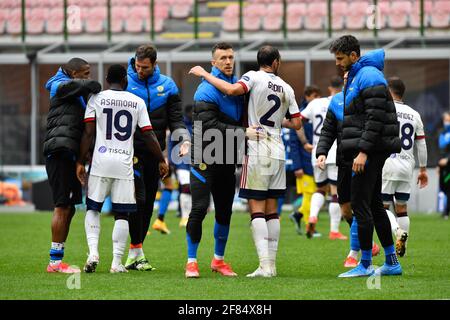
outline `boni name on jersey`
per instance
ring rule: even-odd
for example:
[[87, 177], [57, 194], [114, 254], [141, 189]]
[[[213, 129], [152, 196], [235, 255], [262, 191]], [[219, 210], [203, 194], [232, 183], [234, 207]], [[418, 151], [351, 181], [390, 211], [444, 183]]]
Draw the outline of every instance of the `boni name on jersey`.
[[138, 105], [139, 104], [135, 101], [133, 101], [118, 99], [111, 99], [105, 98], [107, 99], [101, 99], [100, 104], [103, 106], [121, 107], [125, 107], [137, 109]]

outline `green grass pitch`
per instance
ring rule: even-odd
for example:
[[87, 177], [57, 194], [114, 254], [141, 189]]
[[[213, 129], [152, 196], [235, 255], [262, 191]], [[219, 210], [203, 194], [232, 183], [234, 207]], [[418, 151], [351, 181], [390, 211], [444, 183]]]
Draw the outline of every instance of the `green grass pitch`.
[[[173, 299], [177, 300], [192, 299], [234, 300], [247, 299], [253, 300], [280, 299], [286, 300], [321, 299], [450, 299], [450, 221], [443, 221], [437, 214], [427, 215], [417, 214], [411, 216], [411, 230], [407, 256], [400, 259], [404, 272], [402, 276], [373, 279], [367, 283], [367, 278], [347, 279], [338, 279], [337, 274], [346, 271], [342, 264], [348, 251], [349, 241], [328, 240], [329, 220], [327, 214], [321, 214], [318, 229], [325, 236], [309, 240], [296, 234], [287, 213], [283, 213], [281, 223], [281, 236], [277, 261], [278, 277], [269, 279], [249, 279], [244, 276], [257, 268], [257, 258], [250, 231], [248, 214], [237, 212], [233, 214], [225, 261], [230, 262], [239, 276], [235, 278], [225, 278], [210, 271], [209, 266], [213, 253], [213, 214], [208, 214], [203, 225], [203, 235], [198, 257], [201, 279], [184, 279], [184, 268], [187, 255], [184, 229], [180, 229], [174, 212], [167, 212], [166, 221], [173, 234], [163, 235], [153, 230], [146, 239], [143, 250], [156, 270], [151, 272], [132, 271], [127, 274], [109, 274], [112, 252], [111, 237], [113, 218], [106, 215], [101, 218], [100, 261], [96, 274], [82, 274], [76, 279], [64, 274], [49, 274], [45, 273], [49, 250], [51, 213], [13, 214], [0, 214], [0, 241], [2, 245], [0, 257], [0, 299]], [[65, 262], [82, 267], [86, 259], [87, 249], [84, 228], [84, 211], [78, 211], [72, 222], [70, 233], [66, 245]], [[379, 266], [385, 261], [382, 253], [374, 259], [374, 264]], [[348, 235], [350, 228], [342, 221], [340, 230]]]

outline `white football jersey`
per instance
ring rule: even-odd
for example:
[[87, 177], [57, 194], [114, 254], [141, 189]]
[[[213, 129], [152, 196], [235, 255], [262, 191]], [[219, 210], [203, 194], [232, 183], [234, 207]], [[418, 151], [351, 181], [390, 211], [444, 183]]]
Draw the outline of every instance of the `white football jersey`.
[[383, 168], [383, 173], [382, 178], [385, 180], [405, 181], [410, 182], [413, 176], [413, 170], [415, 166], [414, 151], [415, 140], [425, 138], [424, 127], [419, 113], [407, 105], [400, 102], [395, 101], [395, 105], [400, 128], [400, 132], [399, 135], [401, 140], [402, 148], [401, 153], [393, 154], [387, 159]]
[[284, 144], [281, 137], [282, 130], [282, 121], [285, 117], [288, 111], [291, 117], [300, 117], [298, 106], [296, 102], [294, 92], [290, 85], [274, 74], [261, 71], [250, 71], [243, 75], [239, 82], [244, 88], [246, 92], [250, 92], [250, 96], [248, 106], [248, 126], [260, 126], [267, 133], [267, 138], [257, 141], [248, 141], [248, 146], [247, 155], [253, 155], [266, 156], [274, 159], [285, 160], [285, 151]]
[[[312, 165], [315, 166], [316, 164], [316, 151], [324, 121], [326, 117], [327, 111], [332, 98], [332, 96], [327, 97], [315, 99], [310, 102], [305, 109], [301, 111], [301, 117], [306, 119], [313, 124], [313, 147], [311, 159], [312, 161]], [[326, 163], [332, 164], [336, 163], [336, 158], [337, 142], [335, 141], [329, 151], [327, 156]]]
[[105, 90], [91, 97], [88, 102], [85, 114], [85, 122], [96, 121], [96, 139], [90, 171], [90, 175], [112, 178], [133, 180], [133, 157], [134, 151], [133, 147], [134, 135], [137, 126], [143, 131], [152, 129], [145, 103], [142, 99], [133, 94], [126, 91], [109, 90]]

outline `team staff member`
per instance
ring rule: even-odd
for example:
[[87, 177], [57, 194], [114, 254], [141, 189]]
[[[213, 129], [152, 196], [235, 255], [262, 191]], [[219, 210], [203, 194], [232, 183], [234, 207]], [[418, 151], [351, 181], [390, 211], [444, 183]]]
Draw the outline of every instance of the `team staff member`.
[[384, 60], [384, 50], [373, 50], [361, 58], [360, 53], [360, 46], [358, 40], [350, 34], [335, 40], [330, 46], [330, 50], [335, 56], [336, 65], [348, 72], [348, 78], [344, 90], [344, 111], [342, 127], [342, 139], [341, 144], [344, 160], [352, 162], [351, 205], [358, 224], [358, 233], [362, 254], [361, 263], [355, 268], [346, 273], [340, 275], [340, 277], [348, 277], [369, 276], [374, 273], [372, 265], [372, 243], [374, 226], [385, 252], [386, 260], [384, 265], [375, 271], [379, 275], [388, 275], [401, 274], [402, 270], [396, 255], [391, 232], [390, 222], [383, 204], [381, 193], [382, 169], [387, 158], [392, 153], [398, 153], [401, 149], [398, 124], [395, 106], [387, 87], [387, 82], [383, 76]]
[[[152, 126], [162, 150], [166, 149], [166, 129], [169, 128], [172, 133], [176, 130], [180, 133], [183, 141], [179, 151], [181, 156], [187, 154], [190, 146], [189, 135], [183, 122], [182, 107], [178, 89], [174, 81], [169, 77], [161, 74], [157, 62], [157, 49], [151, 45], [143, 45], [137, 48], [135, 56], [130, 59], [128, 65], [128, 85], [127, 90], [143, 99], [146, 104]], [[135, 182], [136, 190], [137, 210], [136, 214], [131, 215], [129, 221], [130, 236], [131, 238], [129, 254], [125, 267], [132, 270], [148, 271], [153, 269], [145, 256], [142, 246], [149, 227], [159, 182], [159, 175], [158, 162], [148, 150], [140, 133], [138, 130], [135, 135], [134, 148]]]
[[62, 262], [64, 255], [64, 247], [69, 231], [71, 220], [75, 212], [75, 205], [82, 202], [82, 196], [81, 185], [76, 176], [76, 160], [79, 152], [80, 142], [84, 127], [83, 121], [88, 95], [92, 93], [97, 93], [101, 90], [101, 86], [97, 81], [89, 80], [90, 74], [90, 66], [87, 61], [79, 58], [73, 58], [67, 64], [60, 68], [57, 72], [46, 84], [46, 88], [50, 93], [50, 107], [47, 119], [47, 126], [44, 144], [44, 155], [46, 159], [46, 168], [55, 206], [51, 225], [52, 233], [52, 241], [50, 253], [50, 262], [47, 268], [47, 272], [54, 272], [71, 273], [80, 272], [79, 268], [74, 268]]

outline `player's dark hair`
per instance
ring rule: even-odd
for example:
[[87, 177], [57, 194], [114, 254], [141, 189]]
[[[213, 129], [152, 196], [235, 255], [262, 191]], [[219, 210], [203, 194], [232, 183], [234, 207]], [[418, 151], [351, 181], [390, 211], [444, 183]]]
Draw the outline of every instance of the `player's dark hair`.
[[342, 77], [337, 75], [335, 76], [333, 76], [330, 80], [330, 87], [334, 88], [335, 89], [342, 89], [344, 82]]
[[406, 89], [404, 82], [398, 77], [390, 77], [388, 80], [388, 86], [391, 91], [397, 96], [400, 98], [402, 98]]
[[270, 67], [275, 60], [279, 60], [280, 58], [280, 54], [277, 48], [273, 47], [269, 45], [264, 45], [266, 46], [261, 47], [258, 52], [257, 55], [257, 60], [259, 67], [269, 66]]
[[110, 66], [107, 72], [107, 76], [106, 79], [109, 84], [121, 84], [122, 80], [127, 77], [127, 72], [125, 67], [119, 64], [115, 64]]
[[233, 49], [233, 47], [230, 43], [224, 42], [219, 42], [214, 45], [212, 49], [212, 56], [218, 50], [224, 50]]
[[152, 64], [156, 62], [157, 56], [157, 51], [155, 47], [153, 45], [149, 44], [145, 44], [138, 47], [136, 51], [135, 58], [138, 60], [143, 60], [148, 58]]
[[64, 65], [64, 67], [63, 68], [68, 71], [79, 71], [85, 66], [90, 64], [85, 60], [77, 57], [76, 57], [71, 59]]
[[346, 55], [350, 55], [352, 53], [350, 52], [355, 52], [358, 57], [360, 56], [360, 45], [358, 41], [354, 36], [350, 35], [345, 35], [333, 41], [330, 45], [329, 49], [331, 53], [342, 53]]
[[306, 86], [304, 90], [304, 96], [309, 96], [315, 93], [319, 95], [321, 95], [321, 91], [319, 87], [315, 85], [309, 85], [311, 86]]

